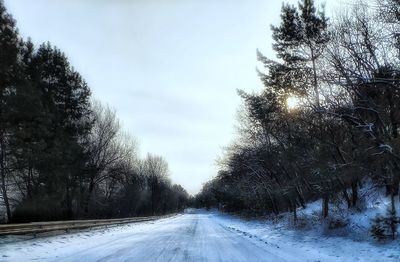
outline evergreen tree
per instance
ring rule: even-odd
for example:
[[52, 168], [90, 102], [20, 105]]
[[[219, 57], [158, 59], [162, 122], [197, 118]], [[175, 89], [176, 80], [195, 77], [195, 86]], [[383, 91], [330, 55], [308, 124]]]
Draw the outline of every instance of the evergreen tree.
[[43, 107], [49, 120], [49, 131], [45, 139], [46, 143], [46, 157], [42, 158], [41, 165], [37, 168], [44, 176], [42, 177], [45, 188], [48, 194], [56, 194], [61, 201], [61, 205], [70, 218], [73, 212], [72, 208], [73, 196], [78, 185], [77, 184], [84, 172], [87, 157], [82, 142], [86, 140], [82, 139], [88, 135], [91, 127], [91, 113], [89, 100], [90, 96], [90, 90], [79, 74], [71, 67], [65, 55], [58, 49], [53, 47], [48, 43], [40, 46], [34, 57], [33, 62], [35, 66], [34, 71], [34, 84], [38, 87], [42, 94]]
[[11, 220], [11, 212], [8, 193], [7, 195], [7, 176], [9, 176], [11, 171], [11, 164], [12, 158], [9, 144], [11, 135], [12, 121], [11, 114], [13, 110], [10, 106], [10, 100], [16, 93], [16, 86], [21, 82], [17, 73], [19, 65], [18, 62], [18, 57], [20, 50], [20, 39], [13, 18], [6, 11], [3, 1], [0, 1], [0, 174], [2, 195], [7, 214], [8, 220]]
[[[280, 26], [272, 26], [274, 44], [273, 47], [277, 54], [278, 62], [268, 59], [259, 54], [259, 59], [263, 62], [268, 71], [268, 74], [262, 74], [262, 79], [267, 88], [271, 88], [280, 94], [284, 104], [289, 96], [294, 95], [309, 98], [314, 96], [314, 101], [310, 101], [317, 113], [315, 126], [321, 126], [321, 118], [320, 111], [321, 107], [320, 98], [320, 86], [318, 82], [319, 77], [318, 70], [318, 63], [329, 40], [329, 36], [327, 28], [328, 21], [323, 10], [317, 11], [312, 0], [303, 0], [298, 4], [298, 8], [288, 5], [283, 5], [281, 15], [281, 22]], [[323, 215], [325, 218], [328, 214], [328, 203], [329, 199], [328, 194], [323, 197]], [[325, 135], [321, 134], [322, 130], [316, 129], [310, 134], [316, 138], [324, 139]]]
[[43, 106], [42, 99], [42, 94], [38, 88], [34, 84], [32, 71], [33, 67], [34, 46], [30, 40], [22, 44], [21, 57], [19, 75], [23, 80], [20, 85], [17, 85], [15, 94], [10, 101], [10, 107], [14, 109], [11, 115], [13, 135], [10, 139], [10, 143], [14, 152], [15, 164], [15, 171], [16, 181], [21, 181], [26, 191], [21, 191], [24, 198], [31, 199], [33, 195], [38, 193], [38, 175], [37, 168], [41, 161], [46, 142], [45, 141], [49, 126], [49, 121]]
[[329, 40], [329, 35], [327, 29], [328, 21], [323, 10], [317, 11], [312, 0], [303, 0], [299, 3], [298, 8], [287, 4], [282, 5], [281, 18], [281, 24], [278, 26], [271, 26], [274, 41], [273, 48], [276, 52], [278, 61], [271, 60], [259, 53], [259, 59], [265, 66], [267, 70], [266, 74], [261, 73], [261, 77], [266, 87], [273, 89], [286, 99], [288, 95], [293, 95], [302, 96], [309, 95], [310, 91], [314, 91], [315, 103], [316, 108], [320, 108], [320, 101], [318, 77], [318, 67], [317, 63], [321, 56]]

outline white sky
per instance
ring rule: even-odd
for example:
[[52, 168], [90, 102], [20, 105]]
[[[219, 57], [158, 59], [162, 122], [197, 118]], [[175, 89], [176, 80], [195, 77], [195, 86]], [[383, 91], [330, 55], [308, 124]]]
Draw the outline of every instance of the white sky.
[[5, 0], [6, 6], [16, 20], [21, 34], [25, 37], [30, 36], [35, 43], [49, 41], [65, 52], [73, 65], [89, 84], [95, 98], [114, 107], [126, 130], [140, 141], [140, 151], [143, 156], [148, 152], [161, 155], [168, 161], [173, 181], [182, 185], [191, 193], [198, 193], [203, 183], [216, 174], [215, 159], [221, 152], [221, 148], [229, 144], [233, 137], [236, 112], [240, 104], [236, 89], [242, 89], [247, 91], [260, 90], [262, 86], [256, 74], [256, 48], [272, 58], [270, 24], [279, 24], [281, 1], [265, 0], [89, 0]]

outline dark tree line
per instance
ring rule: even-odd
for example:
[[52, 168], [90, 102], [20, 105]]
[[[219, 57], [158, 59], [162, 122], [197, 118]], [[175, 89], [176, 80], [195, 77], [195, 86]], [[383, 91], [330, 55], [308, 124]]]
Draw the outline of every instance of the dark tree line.
[[66, 219], [133, 216], [163, 214], [180, 211], [187, 205], [188, 194], [181, 186], [172, 184], [169, 178], [168, 165], [164, 159], [157, 156], [149, 155], [144, 159], [139, 159], [135, 141], [120, 130], [120, 126], [114, 111], [91, 98], [90, 89], [79, 73], [74, 69], [63, 52], [49, 43], [35, 47], [33, 43], [20, 37], [14, 20], [7, 12], [2, 1], [0, 1], [0, 192], [0, 209], [6, 212], [5, 220], [11, 222]]
[[[227, 148], [221, 161], [219, 174], [205, 185], [197, 197], [197, 204], [208, 207], [217, 206], [229, 211], [243, 211], [258, 214], [292, 211], [296, 220], [296, 210], [311, 201], [322, 199], [321, 215], [326, 218], [329, 214], [329, 204], [334, 200], [343, 200], [349, 208], [356, 207], [359, 201], [359, 191], [365, 181], [371, 181], [378, 187], [385, 187], [387, 195], [391, 197], [392, 203], [389, 208], [392, 215], [396, 213], [394, 201], [399, 192], [400, 170], [400, 141], [399, 135], [400, 113], [400, 2], [396, 0], [385, 0], [370, 4], [357, 1], [350, 4], [348, 10], [339, 10], [338, 15], [331, 20], [326, 17], [323, 8], [317, 9], [312, 0], [301, 0], [297, 6], [283, 4], [280, 24], [272, 27], [273, 49], [277, 55], [275, 60], [258, 53], [258, 58], [265, 68], [258, 73], [265, 87], [261, 93], [250, 94], [238, 91], [245, 104], [239, 118], [238, 139]], [[294, 107], [290, 107], [287, 102], [295, 97], [300, 103]]]

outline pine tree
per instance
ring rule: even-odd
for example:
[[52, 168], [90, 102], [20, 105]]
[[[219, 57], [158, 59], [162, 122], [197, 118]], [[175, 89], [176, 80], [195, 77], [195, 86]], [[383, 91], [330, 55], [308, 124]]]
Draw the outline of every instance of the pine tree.
[[315, 99], [315, 107], [320, 108], [320, 101], [317, 63], [323, 52], [329, 39], [329, 35], [327, 30], [328, 22], [323, 10], [317, 11], [312, 0], [303, 0], [297, 8], [287, 4], [283, 4], [281, 12], [281, 24], [278, 26], [271, 26], [274, 41], [273, 48], [276, 52], [278, 61], [271, 60], [259, 53], [259, 59], [265, 66], [267, 70], [266, 74], [261, 73], [261, 77], [266, 87], [272, 88], [285, 98], [289, 95], [305, 96], [313, 90]]
[[[321, 113], [320, 90], [318, 66], [319, 61], [329, 40], [328, 28], [328, 19], [325, 17], [324, 10], [319, 11], [315, 8], [313, 0], [304, 0], [299, 3], [297, 8], [287, 4], [282, 5], [281, 18], [281, 24], [278, 26], [271, 26], [274, 41], [273, 48], [276, 52], [278, 61], [271, 60], [259, 53], [259, 59], [265, 66], [267, 73], [260, 73], [263, 82], [266, 88], [277, 94], [282, 105], [286, 104], [286, 99], [290, 96], [294, 95], [306, 98], [315, 97], [311, 103], [317, 114], [315, 118], [317, 122], [315, 126], [321, 126]], [[329, 196], [327, 191], [323, 198], [323, 215], [325, 218], [328, 214], [328, 206]], [[323, 130], [314, 130], [314, 134], [310, 133], [314, 138], [319, 139], [325, 137], [320, 134]], [[318, 154], [317, 150], [312, 150]], [[321, 172], [317, 170], [316, 173]]]
[[18, 55], [20, 51], [20, 41], [14, 19], [7, 13], [2, 0], [0, 2], [0, 174], [2, 195], [6, 210], [8, 220], [11, 220], [11, 212], [8, 194], [7, 193], [7, 177], [10, 172], [10, 167], [12, 159], [10, 155], [9, 141], [11, 129], [11, 122], [12, 120], [10, 116], [12, 109], [9, 105], [10, 99], [15, 95], [16, 89], [16, 85], [19, 81], [17, 72], [18, 68]]
[[45, 138], [49, 127], [47, 117], [42, 104], [42, 94], [36, 85], [34, 85], [32, 70], [33, 65], [34, 47], [31, 41], [29, 40], [22, 44], [20, 54], [21, 59], [18, 73], [21, 83], [15, 86], [15, 94], [9, 102], [9, 107], [13, 108], [10, 118], [12, 119], [11, 127], [13, 135], [10, 138], [10, 145], [12, 149], [15, 161], [15, 174], [19, 177], [18, 181], [22, 181], [25, 191], [21, 192], [25, 199], [31, 199], [33, 195], [37, 193], [38, 186], [38, 182], [36, 169], [41, 160], [45, 146]]
[[34, 57], [33, 62], [35, 66], [34, 70], [35, 80], [34, 84], [38, 87], [42, 94], [43, 107], [49, 120], [48, 134], [45, 139], [46, 143], [46, 156], [43, 157], [42, 164], [38, 167], [39, 171], [43, 174], [42, 178], [48, 194], [58, 194], [62, 201], [62, 206], [71, 218], [72, 214], [72, 206], [74, 191], [76, 188], [85, 168], [86, 158], [84, 146], [82, 143], [84, 137], [88, 135], [91, 127], [90, 117], [91, 113], [89, 100], [90, 96], [90, 91], [87, 85], [82, 78], [70, 65], [65, 55], [58, 49], [53, 47], [48, 43], [40, 46]]

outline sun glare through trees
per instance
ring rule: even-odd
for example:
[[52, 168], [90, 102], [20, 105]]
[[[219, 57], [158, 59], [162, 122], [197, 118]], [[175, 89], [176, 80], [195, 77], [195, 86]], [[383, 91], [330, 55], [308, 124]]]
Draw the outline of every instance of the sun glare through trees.
[[291, 110], [298, 108], [299, 106], [300, 101], [298, 97], [294, 96], [289, 96], [286, 101], [288, 109]]

